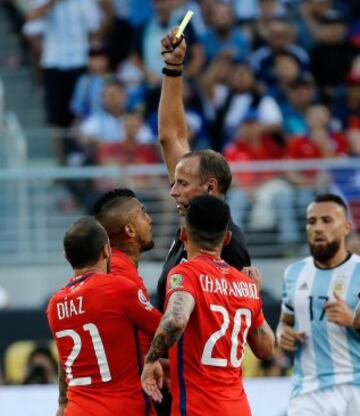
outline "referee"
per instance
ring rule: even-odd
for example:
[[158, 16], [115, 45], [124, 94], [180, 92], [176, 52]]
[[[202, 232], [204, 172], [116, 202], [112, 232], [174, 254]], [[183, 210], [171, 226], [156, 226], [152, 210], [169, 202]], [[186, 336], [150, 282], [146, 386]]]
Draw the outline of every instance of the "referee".
[[[231, 184], [232, 177], [229, 165], [221, 154], [209, 149], [200, 151], [190, 151], [185, 113], [182, 98], [183, 94], [182, 73], [186, 50], [186, 43], [184, 38], [178, 43], [174, 45], [175, 28], [161, 42], [161, 50], [164, 61], [163, 76], [158, 118], [159, 118], [159, 139], [171, 186], [171, 196], [175, 199], [180, 216], [185, 216], [189, 202], [194, 196], [206, 193], [223, 199]], [[231, 220], [229, 226], [232, 236], [229, 244], [223, 248], [221, 256], [226, 262], [261, 282], [261, 277], [257, 269], [250, 267], [250, 258], [242, 231]], [[157, 307], [162, 313], [164, 309], [164, 304], [167, 274], [173, 267], [187, 259], [187, 255], [183, 244], [179, 237], [179, 229], [165, 261], [157, 287]], [[171, 411], [171, 398], [167, 391], [163, 389], [164, 402], [156, 406], [159, 416], [169, 416]]]
[[[159, 108], [159, 136], [161, 148], [166, 165], [171, 186], [171, 196], [175, 199], [180, 216], [185, 216], [189, 200], [195, 196], [203, 193], [207, 193], [223, 199], [231, 184], [232, 177], [229, 165], [222, 155], [212, 150], [190, 151], [187, 134], [187, 128], [184, 108], [182, 98], [182, 73], [186, 50], [186, 43], [184, 38], [174, 48], [174, 30], [161, 40], [162, 52], [164, 62], [162, 86]], [[229, 229], [232, 233], [231, 243], [223, 248], [222, 258], [231, 265], [239, 269], [250, 266], [250, 258], [242, 231], [231, 220]], [[167, 275], [171, 268], [188, 258], [183, 244], [180, 240], [178, 232], [166, 258], [158, 283], [157, 292], [157, 305], [159, 310], [163, 311]], [[257, 275], [252, 267], [250, 271], [243, 270], [249, 274]]]

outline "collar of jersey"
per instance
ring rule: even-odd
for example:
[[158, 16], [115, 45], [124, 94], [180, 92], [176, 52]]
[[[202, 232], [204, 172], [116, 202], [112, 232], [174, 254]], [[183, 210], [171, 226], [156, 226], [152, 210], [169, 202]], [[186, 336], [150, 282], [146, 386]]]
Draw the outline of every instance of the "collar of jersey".
[[94, 275], [97, 274], [94, 272], [87, 272], [85, 273], [79, 277], [72, 277], [69, 282], [67, 286], [69, 287], [82, 282]]

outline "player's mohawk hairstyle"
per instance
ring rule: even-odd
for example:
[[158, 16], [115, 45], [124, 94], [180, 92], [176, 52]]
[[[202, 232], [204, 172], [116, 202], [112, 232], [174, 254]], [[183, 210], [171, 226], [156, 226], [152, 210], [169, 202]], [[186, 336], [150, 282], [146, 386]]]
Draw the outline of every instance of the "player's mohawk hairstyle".
[[112, 207], [113, 203], [118, 202], [123, 202], [127, 200], [132, 198], [136, 198], [136, 194], [131, 190], [127, 188], [116, 188], [104, 194], [95, 204], [93, 208], [93, 215], [97, 216], [102, 210], [108, 208]]

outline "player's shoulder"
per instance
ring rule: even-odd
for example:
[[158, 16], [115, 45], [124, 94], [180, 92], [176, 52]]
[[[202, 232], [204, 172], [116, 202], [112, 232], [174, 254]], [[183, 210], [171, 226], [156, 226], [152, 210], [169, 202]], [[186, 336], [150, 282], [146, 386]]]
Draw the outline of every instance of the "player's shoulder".
[[309, 266], [313, 265], [313, 258], [310, 256], [307, 257], [292, 263], [286, 267], [284, 274], [284, 278], [287, 279], [291, 278], [298, 275], [303, 268], [308, 265]]
[[354, 253], [352, 253], [350, 259], [351, 262], [358, 264], [360, 264], [360, 256]]
[[188, 275], [189, 273], [191, 276], [198, 267], [198, 263], [195, 259], [191, 259], [183, 262], [173, 267], [169, 272], [169, 276], [172, 275], [177, 274], [181, 274], [183, 273]]

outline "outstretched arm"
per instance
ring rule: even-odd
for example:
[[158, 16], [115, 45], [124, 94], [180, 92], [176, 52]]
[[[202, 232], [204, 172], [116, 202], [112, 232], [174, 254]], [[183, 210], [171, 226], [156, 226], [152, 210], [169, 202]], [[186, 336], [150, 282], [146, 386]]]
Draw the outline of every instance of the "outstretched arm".
[[[173, 77], [173, 76], [164, 75], [162, 80], [161, 97], [160, 97], [158, 118], [159, 138], [164, 160], [167, 167], [170, 183], [174, 183], [174, 174], [176, 165], [183, 155], [189, 151], [188, 134], [183, 99], [183, 83], [182, 76]], [[186, 43], [184, 37], [178, 45], [175, 37], [176, 29], [173, 29], [161, 42], [161, 48], [164, 61], [164, 67], [169, 70], [182, 71], [186, 50]]]

